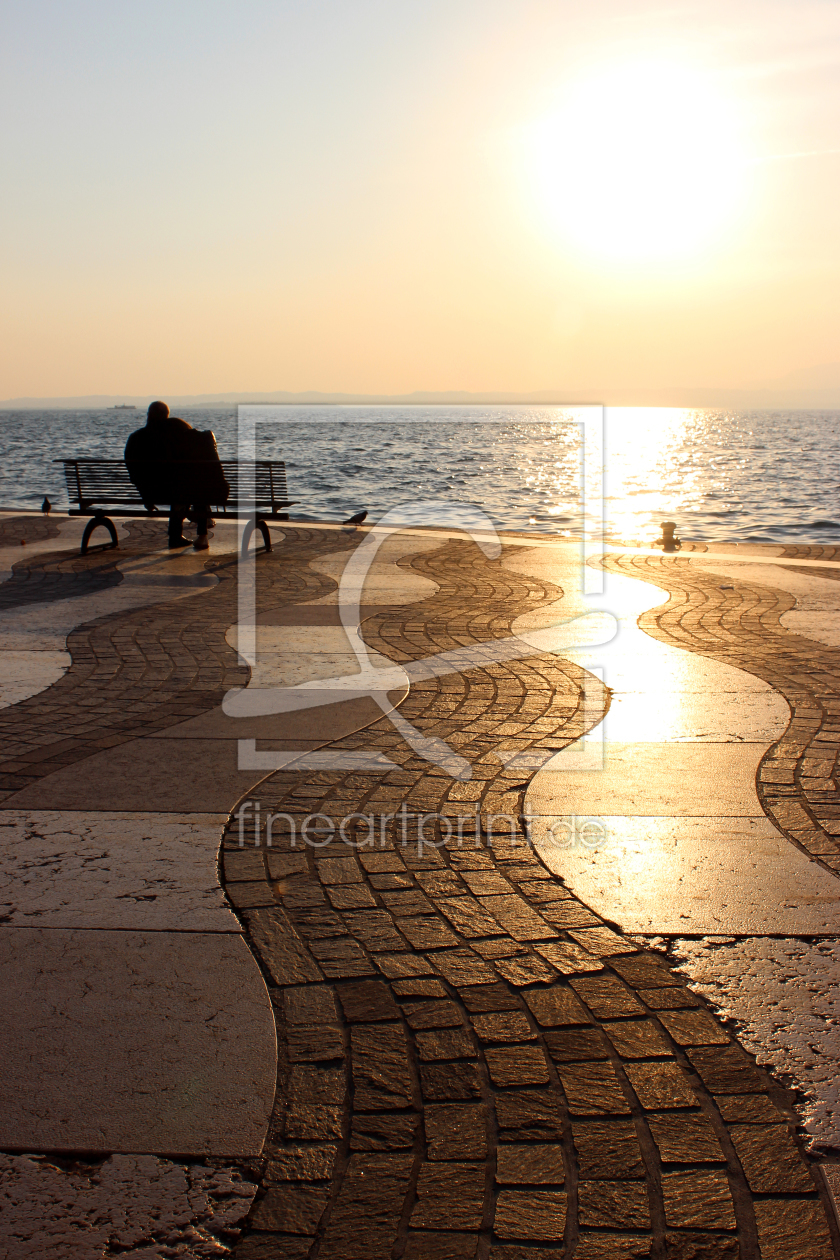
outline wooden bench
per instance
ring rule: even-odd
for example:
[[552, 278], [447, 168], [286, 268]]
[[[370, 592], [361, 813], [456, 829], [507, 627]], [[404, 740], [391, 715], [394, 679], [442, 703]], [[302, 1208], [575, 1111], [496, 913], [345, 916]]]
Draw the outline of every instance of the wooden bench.
[[[100, 525], [108, 529], [114, 548], [118, 543], [118, 535], [111, 517], [162, 517], [170, 515], [167, 508], [147, 507], [130, 478], [124, 459], [86, 459], [55, 460], [63, 465], [70, 504], [69, 515], [91, 516], [84, 531], [80, 553], [86, 555], [91, 534]], [[285, 465], [284, 461], [258, 460], [251, 463], [222, 461], [224, 476], [231, 488], [227, 504], [211, 505], [212, 515], [220, 519], [245, 519], [248, 523], [243, 534], [242, 551], [246, 553], [254, 528], [260, 529], [267, 553], [272, 550], [268, 521], [288, 521], [288, 513], [282, 510], [297, 502], [288, 500]]]

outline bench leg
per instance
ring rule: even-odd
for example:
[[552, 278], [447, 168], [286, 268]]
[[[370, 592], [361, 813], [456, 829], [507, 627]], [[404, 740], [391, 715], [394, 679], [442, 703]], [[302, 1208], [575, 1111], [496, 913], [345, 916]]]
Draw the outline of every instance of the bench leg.
[[255, 528], [259, 529], [263, 539], [265, 551], [270, 553], [272, 549], [270, 534], [267, 523], [262, 519], [255, 519], [251, 518], [246, 523], [243, 531], [241, 549], [241, 557], [243, 560], [247, 558], [250, 542]]
[[99, 526], [104, 526], [109, 532], [111, 539], [111, 546], [115, 549], [118, 545], [118, 537], [116, 529], [112, 521], [104, 515], [97, 514], [89, 520], [85, 528], [82, 539], [80, 554], [85, 556], [88, 551], [88, 547], [91, 536], [94, 530]]

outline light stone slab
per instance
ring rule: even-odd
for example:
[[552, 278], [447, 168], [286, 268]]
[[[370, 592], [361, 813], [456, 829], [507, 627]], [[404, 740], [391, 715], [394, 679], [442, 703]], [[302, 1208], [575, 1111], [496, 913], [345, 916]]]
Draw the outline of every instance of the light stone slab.
[[719, 939], [673, 941], [672, 954], [694, 989], [704, 994], [723, 1016], [736, 1022], [739, 1042], [763, 1064], [767, 1064], [805, 1093], [806, 1101], [798, 1106], [806, 1135], [813, 1145], [840, 1149], [840, 942], [754, 938], [745, 940]]
[[0, 708], [5, 708], [18, 703], [44, 690], [59, 680], [71, 666], [71, 655], [64, 651], [0, 651]]
[[582, 770], [561, 768], [577, 754], [577, 745], [554, 756], [534, 778], [526, 795], [526, 812], [536, 815], [603, 815], [752, 817], [763, 815], [755, 791], [756, 768], [767, 747], [763, 744], [666, 742], [660, 743], [605, 743], [603, 747], [603, 769]]
[[766, 817], [684, 818], [601, 816], [595, 826], [584, 828], [582, 811], [572, 829], [569, 818], [536, 817], [530, 825], [535, 847], [548, 866], [579, 898], [626, 931], [652, 935], [695, 934], [779, 934], [840, 935], [840, 880], [788, 842]]
[[264, 981], [243, 938], [232, 933], [151, 932], [10, 928], [0, 930], [0, 1005], [7, 1015], [0, 1024], [0, 1148], [31, 1150], [149, 1153], [171, 1156], [253, 1157], [260, 1153], [271, 1113], [276, 1081], [276, 1048], [274, 1022]]
[[138, 608], [193, 596], [213, 587], [219, 580], [211, 574], [201, 574], [170, 578], [164, 576], [136, 574], [128, 577], [118, 585], [85, 595], [27, 605], [0, 611], [0, 650], [19, 651], [65, 651], [67, 635], [78, 627], [101, 617]]
[[0, 919], [6, 927], [89, 928], [158, 931], [241, 932], [240, 924], [227, 904], [218, 880], [218, 855], [227, 814], [190, 814], [4, 810], [0, 811]]
[[[364, 584], [361, 602], [368, 604], [410, 604], [428, 599], [439, 589], [437, 584], [408, 568], [399, 566], [398, 562], [404, 558], [438, 549], [444, 544], [440, 537], [420, 537], [406, 533], [389, 536], [379, 547]], [[339, 582], [345, 567], [353, 552], [347, 549], [316, 558], [309, 563], [312, 569]], [[309, 605], [338, 604], [340, 600], [339, 590], [315, 600], [309, 601]]]

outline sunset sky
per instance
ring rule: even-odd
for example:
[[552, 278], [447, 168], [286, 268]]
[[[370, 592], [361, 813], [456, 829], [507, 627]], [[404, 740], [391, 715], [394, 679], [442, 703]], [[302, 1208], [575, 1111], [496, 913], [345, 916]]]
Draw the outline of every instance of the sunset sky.
[[31, 1], [6, 7], [0, 23], [3, 169], [0, 397], [281, 390], [398, 394], [414, 390], [537, 391], [589, 396], [667, 387], [757, 387], [840, 359], [840, 5], [829, 0], [728, 0], [644, 5], [627, 0], [261, 0]]

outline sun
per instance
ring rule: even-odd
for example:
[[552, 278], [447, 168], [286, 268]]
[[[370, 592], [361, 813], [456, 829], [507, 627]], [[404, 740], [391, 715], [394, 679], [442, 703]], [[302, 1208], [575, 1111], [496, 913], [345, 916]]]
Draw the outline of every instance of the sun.
[[585, 252], [628, 261], [692, 254], [713, 238], [730, 219], [742, 193], [745, 161], [739, 134], [739, 116], [734, 104], [718, 88], [712, 73], [669, 62], [642, 61], [605, 67], [570, 84], [558, 109], [529, 127], [526, 146], [530, 176], [543, 212], [553, 226]]

